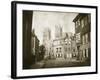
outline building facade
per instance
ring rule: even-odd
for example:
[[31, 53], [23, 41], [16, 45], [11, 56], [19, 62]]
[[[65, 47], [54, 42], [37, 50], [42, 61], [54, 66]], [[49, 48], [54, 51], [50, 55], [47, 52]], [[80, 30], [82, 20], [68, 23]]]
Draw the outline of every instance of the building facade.
[[62, 37], [61, 39], [57, 39], [53, 40], [53, 44], [54, 56], [56, 58], [64, 58], [64, 39]]
[[30, 66], [33, 62], [33, 56], [31, 52], [31, 35], [32, 21], [33, 11], [31, 11], [23, 10], [23, 69], [26, 69], [30, 67]]
[[32, 49], [31, 48], [32, 54], [34, 57], [33, 63], [34, 61], [34, 63], [38, 61], [39, 61], [39, 40], [35, 34], [34, 28], [32, 32], [31, 47]]
[[85, 61], [83, 60], [88, 60], [89, 61], [90, 60], [91, 48], [91, 34], [90, 36], [91, 32], [91, 15], [89, 14], [81, 14], [81, 13], [77, 15], [73, 21], [75, 23], [75, 27], [76, 41], [78, 50], [79, 58], [79, 59]]
[[[74, 35], [70, 32], [64, 32], [62, 31], [62, 27], [58, 26], [58, 28], [56, 25], [55, 30], [55, 34], [56, 32], [55, 37], [55, 39], [53, 41], [53, 49], [55, 58], [61, 58], [66, 59], [70, 59], [74, 56], [73, 55], [72, 51], [73, 47], [76, 47], [72, 45], [72, 39], [70, 38]], [[74, 42], [73, 41], [73, 43], [74, 43]], [[76, 49], [75, 48], [75, 50], [76, 50]]]

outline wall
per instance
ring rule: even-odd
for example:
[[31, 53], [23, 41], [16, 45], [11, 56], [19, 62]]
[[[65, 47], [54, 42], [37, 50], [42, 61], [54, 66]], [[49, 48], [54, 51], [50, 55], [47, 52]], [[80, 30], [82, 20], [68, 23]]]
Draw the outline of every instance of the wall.
[[[11, 13], [10, 8], [11, 10], [11, 3], [10, 5], [11, 1], [10, 3], [11, 0], [1, 0], [0, 3], [0, 80], [11, 80], [10, 76], [11, 66]], [[57, 77], [53, 77], [49, 78], [51, 77], [44, 78], [40, 79], [42, 78], [28, 79], [25, 80], [99, 80], [100, 78], [100, 73], [98, 74], [85, 75], [71, 76], [67, 76]], [[57, 2], [58, 3], [75, 4], [90, 5], [88, 4], [93, 5], [98, 5], [99, 7], [99, 13], [97, 14], [100, 14], [100, 0], [34, 0], [32, 1], [36, 1], [41, 2], [39, 1], [46, 2], [51, 2], [51, 3], [55, 2], [53, 3]], [[98, 41], [100, 41], [100, 37], [99, 35]], [[100, 15], [98, 17], [100, 22]], [[98, 56], [98, 57], [100, 57], [100, 55], [99, 53]], [[100, 30], [100, 27], [98, 27], [99, 29], [97, 30]], [[100, 26], [100, 23], [97, 25]], [[100, 31], [97, 32], [100, 34]], [[99, 63], [99, 67], [100, 67], [100, 63]], [[100, 42], [98, 43], [99, 45], [100, 43]], [[99, 51], [98, 54], [100, 51], [100, 48]], [[98, 46], [100, 47], [100, 45]], [[100, 58], [99, 59], [100, 62]], [[100, 69], [99, 70], [100, 72]]]

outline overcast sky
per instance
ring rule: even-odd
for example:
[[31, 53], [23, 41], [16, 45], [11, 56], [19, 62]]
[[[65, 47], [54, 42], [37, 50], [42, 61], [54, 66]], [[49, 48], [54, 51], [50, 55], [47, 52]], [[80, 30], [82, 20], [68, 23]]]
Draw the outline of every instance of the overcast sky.
[[35, 33], [40, 41], [40, 44], [42, 44], [43, 38], [43, 32], [44, 28], [48, 27], [49, 28], [51, 29], [51, 34], [53, 40], [54, 38], [55, 34], [54, 30], [55, 32], [55, 25], [59, 25], [62, 26], [63, 32], [70, 32], [75, 33], [75, 27], [74, 22], [72, 22], [74, 18], [75, 18], [78, 13], [68, 13], [62, 12], [64, 13], [60, 12], [47, 12], [33, 11], [33, 16], [32, 25], [32, 29], [35, 29]]

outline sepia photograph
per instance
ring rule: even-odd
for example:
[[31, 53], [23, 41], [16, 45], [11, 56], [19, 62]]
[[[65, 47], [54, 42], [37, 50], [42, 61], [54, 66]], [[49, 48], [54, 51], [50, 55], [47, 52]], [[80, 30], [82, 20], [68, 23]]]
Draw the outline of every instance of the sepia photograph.
[[91, 14], [87, 13], [80, 13], [62, 12], [55, 12], [47, 11], [49, 12], [43, 11], [33, 11], [23, 10], [23, 69], [30, 69], [47, 68], [70, 67], [89, 66], [91, 65], [91, 26]]
[[11, 76], [13, 79], [24, 78], [48, 77], [55, 76], [61, 76], [76, 75], [93, 74], [97, 74], [97, 23], [97, 6], [79, 5], [59, 4], [47, 3], [29, 2], [13, 1], [11, 4], [12, 18], [11, 16], [12, 22], [12, 34], [11, 32], [12, 38], [12, 44], [11, 63]]

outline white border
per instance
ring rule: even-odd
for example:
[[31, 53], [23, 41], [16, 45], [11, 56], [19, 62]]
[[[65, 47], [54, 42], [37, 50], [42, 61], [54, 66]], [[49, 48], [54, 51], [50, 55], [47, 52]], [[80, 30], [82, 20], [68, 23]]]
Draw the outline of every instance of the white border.
[[[95, 34], [96, 36], [95, 32], [96, 34], [95, 30], [96, 32], [96, 24], [95, 26], [96, 22], [95, 18], [96, 16], [95, 17], [96, 11], [96, 9], [84, 8], [68, 7], [61, 7], [55, 6], [35, 5], [18, 4], [17, 4], [17, 54], [16, 52], [17, 56], [17, 75], [18, 77], [23, 76], [32, 76], [43, 75], [58, 74], [62, 74], [67, 73], [65, 74], [72, 73], [78, 73], [91, 72], [95, 72], [96, 58], [95, 60], [96, 56], [96, 52], [95, 54], [96, 50], [95, 49], [96, 45]], [[92, 34], [91, 39], [91, 44], [92, 42], [91, 47], [91, 66], [87, 67], [88, 66], [84, 67], [76, 67], [60, 68], [44, 69], [40, 69], [26, 70], [22, 70], [22, 10], [34, 10], [49, 11], [54, 11], [67, 12], [71, 12], [86, 13], [91, 13], [91, 36]]]

